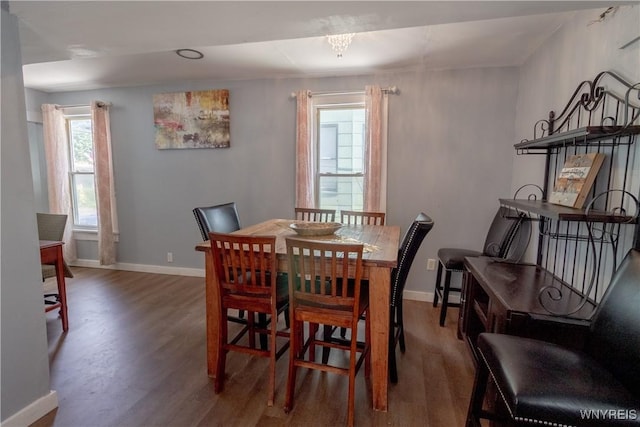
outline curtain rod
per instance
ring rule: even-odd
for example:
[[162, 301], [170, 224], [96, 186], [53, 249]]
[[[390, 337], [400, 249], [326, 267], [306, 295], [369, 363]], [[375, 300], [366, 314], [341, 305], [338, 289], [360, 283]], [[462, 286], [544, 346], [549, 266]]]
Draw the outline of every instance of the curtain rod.
[[[317, 95], [327, 96], [350, 95], [361, 95], [366, 92], [361, 90], [359, 91], [338, 91], [316, 92], [311, 92], [310, 97]], [[399, 89], [395, 86], [389, 86], [391, 87], [381, 89], [383, 93], [392, 94], [399, 94]], [[296, 98], [296, 93], [291, 91], [290, 98]]]
[[[74, 104], [70, 105], [56, 105], [55, 108], [58, 109], [72, 108], [83, 107], [90, 107], [90, 104]], [[96, 101], [99, 107], [108, 106], [113, 105], [109, 102]]]

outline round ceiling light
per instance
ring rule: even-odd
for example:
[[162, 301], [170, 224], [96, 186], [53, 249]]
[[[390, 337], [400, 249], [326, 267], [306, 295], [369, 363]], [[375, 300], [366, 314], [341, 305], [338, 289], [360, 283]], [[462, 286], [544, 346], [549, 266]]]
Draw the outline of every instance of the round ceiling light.
[[201, 59], [205, 56], [199, 51], [192, 49], [178, 49], [177, 51], [176, 49], [176, 54], [181, 57], [188, 59], [195, 59], [193, 60]]

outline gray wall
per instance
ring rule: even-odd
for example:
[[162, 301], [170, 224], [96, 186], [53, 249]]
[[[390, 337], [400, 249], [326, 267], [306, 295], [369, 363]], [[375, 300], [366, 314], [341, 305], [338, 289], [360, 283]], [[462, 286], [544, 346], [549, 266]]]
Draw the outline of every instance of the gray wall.
[[49, 371], [45, 324], [43, 307], [39, 252], [34, 200], [29, 153], [17, 20], [5, 10], [3, 5], [1, 13], [1, 136], [1, 253], [0, 284], [1, 288], [0, 341], [1, 381], [0, 420], [3, 421], [31, 403], [49, 393]]
[[[593, 10], [589, 11], [576, 12], [572, 21], [563, 26], [532, 55], [520, 69], [518, 88], [517, 114], [515, 123], [516, 141], [533, 138], [533, 127], [535, 122], [548, 117], [549, 110], [561, 111], [580, 82], [586, 80], [593, 80], [600, 71], [609, 70], [616, 72], [630, 82], [640, 82], [640, 40], [625, 49], [618, 49], [636, 37], [640, 36], [640, 5], [621, 7], [614, 13], [601, 22], [593, 22], [597, 17]], [[543, 186], [544, 156], [517, 156], [512, 149], [514, 167], [513, 190], [525, 184], [533, 183]], [[640, 150], [636, 150], [636, 171], [640, 170]], [[530, 260], [534, 260], [533, 251], [536, 245], [531, 245], [529, 253]], [[626, 227], [626, 232], [632, 232], [634, 227]]]
[[[112, 141], [120, 231], [118, 262], [196, 268], [203, 268], [203, 255], [193, 250], [200, 237], [190, 210], [196, 206], [237, 201], [242, 224], [249, 225], [272, 217], [291, 218], [294, 209], [295, 101], [289, 98], [291, 91], [306, 88], [317, 91], [332, 90], [362, 90], [366, 84], [397, 85], [402, 93], [390, 97], [389, 142], [388, 224], [401, 224], [403, 231], [421, 210], [434, 217], [436, 225], [418, 255], [406, 289], [427, 292], [433, 288], [435, 274], [425, 269], [426, 258], [435, 258], [437, 249], [442, 246], [481, 247], [499, 197], [509, 196], [511, 181], [511, 164], [518, 68], [492, 68], [449, 71], [422, 71], [344, 78], [231, 81], [188, 81], [179, 84], [51, 94], [48, 101], [64, 105], [86, 103], [95, 98], [111, 102]], [[158, 151], [154, 145], [152, 98], [154, 93], [225, 88], [230, 90], [231, 149]], [[96, 257], [86, 242], [79, 246], [79, 258]], [[166, 252], [173, 252], [174, 264], [166, 264]]]
[[[526, 61], [519, 71], [517, 114], [515, 125], [517, 141], [526, 138], [533, 138], [533, 125], [538, 120], [547, 118], [549, 110], [561, 111], [579, 83], [584, 80], [592, 80], [600, 71], [607, 70], [615, 71], [628, 80], [635, 83], [640, 81], [640, 41], [623, 50], [618, 48], [625, 43], [640, 35], [640, 5], [622, 7], [614, 14], [609, 16], [602, 22], [590, 23], [596, 18], [593, 11], [576, 12], [572, 21], [562, 27]], [[533, 182], [541, 184], [545, 161], [541, 158], [536, 162], [533, 156], [514, 156], [514, 169], [518, 171], [514, 177], [513, 189], [523, 184]]]
[[27, 108], [27, 128], [28, 134], [35, 199], [37, 212], [48, 212], [49, 208], [48, 201], [47, 174], [46, 161], [43, 139], [43, 131], [41, 105], [47, 103], [48, 95], [42, 92], [25, 89], [25, 95], [28, 99]]

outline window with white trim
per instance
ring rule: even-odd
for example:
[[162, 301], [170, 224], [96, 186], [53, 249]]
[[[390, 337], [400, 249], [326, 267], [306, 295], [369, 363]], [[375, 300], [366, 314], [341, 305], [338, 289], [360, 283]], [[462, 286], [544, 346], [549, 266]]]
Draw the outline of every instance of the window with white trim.
[[316, 205], [323, 209], [348, 210], [362, 210], [364, 202], [364, 190], [363, 186], [365, 170], [364, 165], [365, 137], [365, 107], [363, 94], [351, 94], [347, 95], [314, 95], [313, 101], [314, 115], [314, 144], [316, 164], [316, 171], [315, 182]]
[[73, 219], [74, 229], [97, 230], [98, 222], [98, 217], [96, 199], [94, 157], [94, 152], [92, 134], [92, 120], [89, 114], [65, 115], [69, 142], [70, 174], [70, 184], [73, 209]]

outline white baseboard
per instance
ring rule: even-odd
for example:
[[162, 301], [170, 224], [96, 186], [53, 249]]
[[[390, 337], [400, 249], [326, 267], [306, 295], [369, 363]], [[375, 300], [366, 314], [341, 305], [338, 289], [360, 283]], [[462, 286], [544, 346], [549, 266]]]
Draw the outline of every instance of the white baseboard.
[[111, 265], [100, 265], [99, 260], [82, 259], [78, 259], [73, 262], [69, 263], [72, 266], [108, 269], [141, 272], [174, 275], [201, 277], [205, 277], [205, 270], [203, 269], [179, 267], [172, 267], [141, 264], [125, 263], [118, 263]]
[[[162, 274], [198, 277], [205, 277], [205, 269], [178, 267], [172, 267], [142, 264], [124, 263], [118, 263], [111, 265], [100, 265], [98, 260], [82, 259], [78, 259], [73, 262], [69, 263], [71, 266], [108, 269]], [[433, 302], [433, 292], [416, 291], [404, 290], [403, 295], [403, 299], [426, 302]], [[451, 302], [459, 302], [459, 295], [451, 295]]]
[[[403, 299], [416, 301], [429, 302], [433, 302], [434, 294], [433, 292], [413, 291], [405, 290], [403, 293]], [[456, 293], [457, 294], [450, 294], [449, 301], [452, 303], [460, 303], [460, 295]]]
[[429, 302], [433, 301], [433, 292], [414, 291], [404, 290], [403, 295], [403, 299], [416, 301]]
[[56, 391], [52, 390], [48, 394], [36, 400], [4, 421], [0, 423], [0, 427], [24, 427], [32, 424], [50, 412], [58, 407], [58, 400]]

